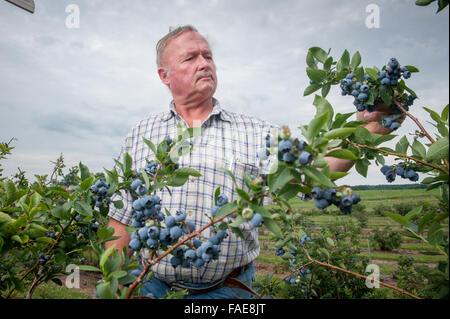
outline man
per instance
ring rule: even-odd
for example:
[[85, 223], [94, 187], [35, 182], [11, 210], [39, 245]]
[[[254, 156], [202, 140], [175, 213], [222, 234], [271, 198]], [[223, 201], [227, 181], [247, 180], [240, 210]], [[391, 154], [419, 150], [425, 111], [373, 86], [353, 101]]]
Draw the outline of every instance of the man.
[[[177, 123], [185, 127], [202, 127], [203, 133], [195, 138], [193, 152], [180, 158], [179, 165], [194, 168], [203, 175], [195, 179], [191, 179], [181, 187], [173, 187], [171, 196], [165, 189], [158, 193], [163, 207], [167, 209], [173, 214], [179, 209], [184, 209], [187, 213], [187, 219], [195, 224], [196, 230], [208, 222], [214, 202], [214, 192], [218, 186], [231, 202], [236, 198], [234, 187], [244, 188], [243, 172], [256, 176], [269, 172], [270, 162], [263, 167], [257, 155], [259, 149], [265, 145], [265, 137], [272, 132], [275, 127], [268, 122], [242, 114], [231, 113], [221, 108], [219, 103], [213, 96], [217, 86], [216, 68], [210, 46], [205, 38], [193, 27], [188, 25], [174, 29], [159, 41], [157, 47], [158, 74], [161, 80], [169, 89], [173, 97], [169, 111], [152, 116], [138, 123], [128, 135], [119, 160], [126, 151], [132, 156], [134, 169], [139, 170], [145, 166], [148, 160], [154, 159], [154, 155], [143, 142], [143, 136], [158, 145], [166, 136], [177, 138]], [[185, 298], [255, 298], [251, 285], [255, 275], [253, 262], [259, 254], [258, 231], [247, 222], [241, 226], [247, 240], [242, 240], [230, 232], [220, 246], [221, 251], [218, 259], [210, 262], [201, 267], [172, 267], [167, 257], [151, 268], [154, 274], [152, 279], [146, 283], [142, 292], [159, 299], [172, 289], [188, 288], [190, 294]], [[125, 229], [132, 221], [132, 198], [130, 194], [121, 194], [126, 207], [119, 211], [111, 205], [109, 225], [115, 229], [115, 235], [122, 238], [108, 243], [108, 247], [113, 244], [121, 251], [123, 246], [127, 246], [130, 238]], [[371, 132], [383, 134], [388, 133], [378, 122], [384, 113], [378, 112], [368, 113], [359, 111], [358, 119], [371, 122], [366, 126]], [[352, 168], [353, 162], [328, 157], [332, 171], [346, 171]], [[236, 185], [221, 168], [229, 168], [236, 177]], [[211, 237], [211, 230], [207, 230], [201, 234], [206, 238]], [[140, 260], [144, 265], [148, 255], [140, 254]]]

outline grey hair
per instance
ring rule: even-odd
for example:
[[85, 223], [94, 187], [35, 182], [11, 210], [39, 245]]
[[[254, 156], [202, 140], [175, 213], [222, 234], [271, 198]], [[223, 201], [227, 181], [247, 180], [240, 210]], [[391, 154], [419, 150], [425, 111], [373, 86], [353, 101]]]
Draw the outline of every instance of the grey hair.
[[193, 26], [191, 25], [182, 25], [184, 26], [175, 27], [177, 28], [171, 27], [169, 29], [169, 33], [159, 40], [156, 46], [157, 60], [156, 60], [158, 68], [163, 66], [162, 59], [163, 61], [163, 55], [166, 47], [169, 41], [184, 32], [189, 31], [197, 32], [198, 34], [198, 30]]

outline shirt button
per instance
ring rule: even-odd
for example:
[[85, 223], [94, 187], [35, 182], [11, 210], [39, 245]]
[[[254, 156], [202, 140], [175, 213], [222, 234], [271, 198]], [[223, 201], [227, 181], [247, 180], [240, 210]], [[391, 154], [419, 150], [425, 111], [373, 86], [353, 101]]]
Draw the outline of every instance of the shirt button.
[[193, 212], [191, 211], [193, 210], [188, 210], [187, 213], [188, 216], [191, 216]]
[[190, 180], [191, 182], [195, 182], [195, 178], [193, 177], [191, 177]]

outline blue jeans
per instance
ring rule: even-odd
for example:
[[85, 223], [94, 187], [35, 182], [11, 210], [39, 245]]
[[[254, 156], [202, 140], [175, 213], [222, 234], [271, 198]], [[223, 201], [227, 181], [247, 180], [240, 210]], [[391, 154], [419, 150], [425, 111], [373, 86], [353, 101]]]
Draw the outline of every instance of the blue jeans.
[[[205, 293], [194, 294], [190, 295], [185, 295], [182, 299], [256, 299], [259, 297], [247, 290], [231, 287], [219, 286], [219, 288], [213, 290]], [[151, 294], [155, 298], [159, 299], [171, 291], [171, 287], [164, 282], [153, 276], [150, 280], [143, 283], [143, 287], [140, 294], [143, 295]], [[253, 264], [241, 274], [236, 277], [238, 279], [253, 289], [254, 289], [251, 284], [255, 279], [255, 273], [254, 264]], [[179, 283], [179, 285], [191, 288], [205, 288], [214, 284], [212, 283], [203, 284], [183, 283]]]

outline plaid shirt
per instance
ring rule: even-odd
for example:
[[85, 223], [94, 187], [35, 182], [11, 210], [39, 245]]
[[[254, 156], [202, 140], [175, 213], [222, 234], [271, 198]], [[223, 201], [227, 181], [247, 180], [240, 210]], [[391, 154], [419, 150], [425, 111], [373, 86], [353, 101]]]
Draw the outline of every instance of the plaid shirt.
[[[179, 167], [190, 167], [196, 169], [202, 176], [189, 179], [182, 187], [171, 187], [172, 197], [166, 189], [156, 193], [161, 199], [161, 206], [174, 215], [178, 209], [184, 209], [187, 213], [187, 221], [193, 221], [196, 230], [210, 222], [208, 218], [214, 205], [214, 195], [216, 188], [220, 187], [221, 193], [226, 194], [231, 202], [236, 199], [235, 186], [248, 191], [243, 179], [243, 172], [256, 176], [268, 173], [273, 160], [273, 156], [262, 162], [257, 155], [258, 150], [265, 146], [265, 136], [278, 128], [265, 121], [241, 114], [229, 112], [221, 108], [217, 100], [213, 99], [214, 105], [213, 110], [202, 124], [203, 133], [199, 136], [190, 139], [194, 151], [179, 158]], [[168, 283], [179, 281], [194, 283], [207, 283], [222, 279], [234, 269], [252, 261], [260, 254], [257, 229], [252, 227], [248, 221], [240, 225], [245, 237], [245, 242], [229, 230], [228, 235], [220, 245], [220, 254], [218, 260], [213, 260], [198, 268], [191, 266], [187, 268], [170, 266], [171, 254], [164, 258], [151, 269], [156, 277]], [[185, 129], [189, 126], [177, 113], [172, 100], [169, 112], [157, 114], [139, 122], [128, 135], [118, 160], [122, 163], [125, 152], [129, 153], [133, 159], [133, 169], [139, 170], [145, 166], [148, 161], [154, 160], [155, 156], [148, 146], [143, 142], [143, 138], [150, 140], [157, 146], [168, 135], [174, 140], [177, 136], [177, 122]], [[109, 216], [124, 224], [130, 225], [132, 221], [132, 206], [133, 198], [129, 192], [122, 192], [122, 196], [114, 195], [112, 200], [123, 200], [124, 208], [120, 210], [111, 205]], [[221, 168], [227, 168], [232, 171], [236, 178], [236, 186], [229, 176]], [[148, 250], [142, 249], [139, 258], [143, 264], [148, 257]], [[211, 227], [200, 234], [205, 238], [213, 236]]]

